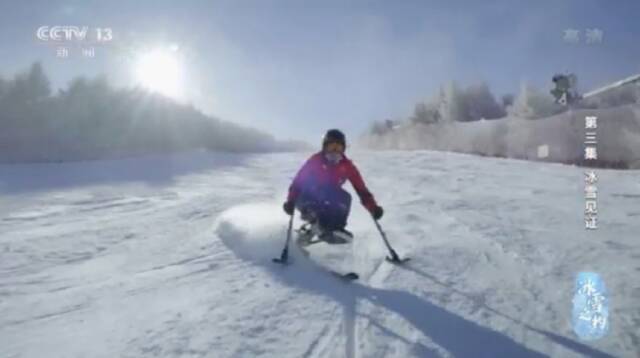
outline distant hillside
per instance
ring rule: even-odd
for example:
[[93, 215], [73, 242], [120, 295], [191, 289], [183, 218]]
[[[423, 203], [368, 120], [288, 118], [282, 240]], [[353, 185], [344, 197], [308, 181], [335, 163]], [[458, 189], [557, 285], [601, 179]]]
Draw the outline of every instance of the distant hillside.
[[104, 78], [89, 79], [79, 78], [72, 81], [68, 88], [52, 95], [49, 81], [40, 64], [35, 63], [28, 71], [17, 75], [11, 80], [0, 79], [0, 162], [65, 161], [125, 157], [146, 154], [178, 152], [202, 148], [217, 151], [244, 152], [263, 152], [292, 150], [304, 148], [302, 143], [280, 141], [265, 133], [207, 116], [192, 106], [180, 104], [169, 98], [137, 88], [113, 89]]

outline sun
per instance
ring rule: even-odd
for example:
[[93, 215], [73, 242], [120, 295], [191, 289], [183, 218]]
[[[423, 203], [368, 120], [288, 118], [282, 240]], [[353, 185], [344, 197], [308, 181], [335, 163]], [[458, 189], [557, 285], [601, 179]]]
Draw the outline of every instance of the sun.
[[135, 62], [134, 70], [137, 83], [152, 91], [157, 92], [170, 97], [178, 99], [182, 97], [184, 92], [184, 75], [183, 66], [174, 48], [170, 50], [158, 49], [147, 52], [140, 55]]

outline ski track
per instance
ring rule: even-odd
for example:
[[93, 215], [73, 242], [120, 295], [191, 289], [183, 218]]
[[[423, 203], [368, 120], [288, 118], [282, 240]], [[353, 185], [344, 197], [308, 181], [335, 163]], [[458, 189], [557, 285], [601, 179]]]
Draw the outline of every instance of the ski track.
[[[528, 357], [640, 357], [640, 320], [638, 280], [640, 248], [632, 236], [637, 232], [635, 200], [640, 190], [636, 172], [601, 171], [602, 183], [616, 183], [615, 192], [602, 194], [604, 230], [585, 236], [580, 216], [582, 169], [564, 166], [429, 152], [383, 152], [374, 154], [353, 154], [371, 189], [387, 210], [381, 224], [399, 255], [413, 258], [401, 267], [384, 261], [386, 251], [374, 226], [355, 200], [350, 224], [356, 236], [353, 250], [353, 267], [361, 276], [356, 282], [343, 282], [314, 271], [298, 272], [295, 264], [280, 270], [269, 263], [248, 259], [217, 238], [213, 224], [222, 212], [239, 204], [269, 202], [278, 209], [290, 179], [305, 156], [300, 154], [214, 156], [212, 168], [168, 178], [153, 178], [153, 184], [124, 177], [113, 183], [74, 183], [63, 172], [54, 174], [66, 186], [46, 187], [47, 172], [56, 166], [43, 166], [42, 180], [33, 191], [25, 188], [0, 197], [0, 335], [7, 344], [0, 345], [1, 357], [248, 357], [494, 357], [501, 343], [505, 352]], [[571, 332], [570, 311], [573, 277], [581, 269], [602, 272], [612, 297], [612, 331], [607, 338], [593, 343], [579, 342]], [[481, 339], [497, 341], [499, 346], [483, 345]]]

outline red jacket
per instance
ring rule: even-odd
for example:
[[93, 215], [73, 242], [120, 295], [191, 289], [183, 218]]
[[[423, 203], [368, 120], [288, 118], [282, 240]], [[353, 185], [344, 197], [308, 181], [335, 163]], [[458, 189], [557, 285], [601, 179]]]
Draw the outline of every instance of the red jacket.
[[288, 200], [294, 202], [303, 190], [309, 186], [331, 186], [340, 187], [344, 184], [346, 180], [350, 181], [359, 197], [362, 204], [371, 212], [377, 207], [377, 203], [365, 184], [358, 170], [352, 162], [345, 156], [338, 164], [332, 165], [327, 163], [322, 152], [318, 152], [310, 157], [298, 172], [289, 189]]

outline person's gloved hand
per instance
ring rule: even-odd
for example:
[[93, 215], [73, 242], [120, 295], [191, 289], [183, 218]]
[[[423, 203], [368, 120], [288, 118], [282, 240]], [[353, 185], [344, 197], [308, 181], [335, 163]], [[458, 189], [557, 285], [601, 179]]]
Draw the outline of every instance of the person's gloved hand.
[[384, 212], [383, 208], [379, 206], [375, 206], [371, 212], [372, 215], [375, 220], [378, 220], [383, 216]]
[[293, 215], [295, 208], [295, 203], [291, 201], [286, 201], [283, 205], [283, 209], [286, 214], [289, 215]]

